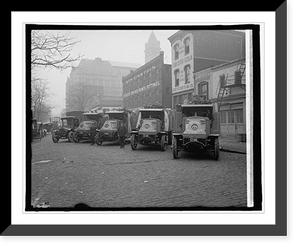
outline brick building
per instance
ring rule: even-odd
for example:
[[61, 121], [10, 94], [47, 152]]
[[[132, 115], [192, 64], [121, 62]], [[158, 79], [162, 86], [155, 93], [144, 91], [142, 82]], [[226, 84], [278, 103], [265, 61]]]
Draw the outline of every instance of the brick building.
[[[191, 100], [193, 94], [197, 94], [195, 87], [195, 83], [194, 79], [195, 73], [214, 66], [230, 62], [238, 59], [245, 58], [245, 33], [231, 30], [180, 30], [168, 38], [171, 44], [172, 54], [172, 107], [175, 108], [176, 104], [182, 103], [186, 100]], [[205, 85], [203, 85], [202, 91], [205, 91]]]
[[144, 65], [133, 71], [128, 75], [123, 78], [123, 105], [127, 108], [132, 110], [136, 110], [146, 105], [156, 104], [161, 105], [165, 107], [171, 107], [172, 100], [171, 91], [172, 84], [171, 73], [171, 65], [167, 64], [164, 64], [164, 53], [162, 50], [159, 55]]

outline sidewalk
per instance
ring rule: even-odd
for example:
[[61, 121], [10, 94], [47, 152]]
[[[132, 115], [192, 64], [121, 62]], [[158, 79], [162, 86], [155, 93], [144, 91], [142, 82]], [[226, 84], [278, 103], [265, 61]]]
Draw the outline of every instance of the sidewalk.
[[246, 144], [248, 143], [244, 142], [238, 142], [234, 139], [224, 138], [219, 138], [219, 142], [220, 150], [223, 151], [229, 152], [240, 153], [246, 154], [247, 153]]

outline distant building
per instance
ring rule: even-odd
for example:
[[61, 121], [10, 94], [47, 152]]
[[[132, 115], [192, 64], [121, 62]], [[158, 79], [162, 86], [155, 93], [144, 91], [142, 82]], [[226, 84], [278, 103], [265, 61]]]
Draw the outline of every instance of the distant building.
[[172, 99], [171, 92], [172, 83], [171, 74], [171, 65], [167, 64], [164, 64], [164, 53], [162, 50], [158, 56], [139, 68], [132, 72], [128, 75], [123, 78], [123, 101], [124, 107], [132, 110], [136, 110], [145, 106], [146, 105], [156, 104], [171, 108]]
[[[192, 99], [193, 94], [197, 94], [200, 90], [195, 90], [196, 88], [201, 89], [195, 83], [194, 77], [195, 73], [211, 67], [230, 62], [238, 59], [245, 58], [245, 33], [231, 30], [180, 30], [168, 38], [171, 44], [172, 54], [172, 107], [175, 108], [176, 104], [184, 103], [184, 101], [188, 101]], [[205, 85], [203, 85], [201, 91], [205, 93]]]
[[100, 57], [95, 59], [87, 59], [80, 61], [80, 62], [77, 68], [72, 69], [66, 83], [66, 111], [87, 111], [98, 106], [123, 106], [123, 96], [122, 77], [130, 73], [130, 71], [139, 67], [139, 65], [137, 64], [102, 60]]
[[159, 55], [161, 50], [160, 46], [160, 42], [157, 39], [153, 31], [152, 31], [150, 35], [149, 39], [147, 43], [145, 43], [145, 64], [147, 63]]

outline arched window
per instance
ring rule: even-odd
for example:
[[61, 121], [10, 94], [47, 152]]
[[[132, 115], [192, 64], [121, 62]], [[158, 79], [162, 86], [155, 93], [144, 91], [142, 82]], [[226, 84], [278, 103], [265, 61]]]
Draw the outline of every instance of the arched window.
[[178, 69], [174, 71], [175, 85], [175, 87], [179, 86], [179, 69]]
[[174, 47], [175, 60], [177, 60], [179, 57], [179, 44], [175, 44]]
[[190, 82], [190, 65], [186, 65], [184, 68], [185, 76], [185, 84], [191, 83]]
[[184, 39], [185, 53], [185, 55], [189, 54], [190, 50], [190, 37], [188, 37]]
[[204, 81], [205, 82], [200, 82], [198, 85], [198, 95], [203, 97], [203, 100], [207, 100], [209, 99], [208, 92], [208, 82]]

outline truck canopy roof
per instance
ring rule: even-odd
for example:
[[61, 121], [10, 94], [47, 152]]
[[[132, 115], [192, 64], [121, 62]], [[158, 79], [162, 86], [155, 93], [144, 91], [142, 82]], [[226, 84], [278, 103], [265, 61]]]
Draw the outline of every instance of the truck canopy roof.
[[107, 111], [106, 114], [115, 113], [126, 113], [123, 111]]
[[65, 117], [61, 117], [61, 119], [72, 119], [77, 118], [79, 117], [73, 116], [63, 116]]
[[182, 107], [213, 107], [213, 104], [184, 104], [182, 105], [180, 106]]
[[161, 109], [156, 109], [152, 108], [154, 109], [148, 108], [150, 109], [141, 109], [138, 111], [163, 111], [163, 109], [159, 108]]

